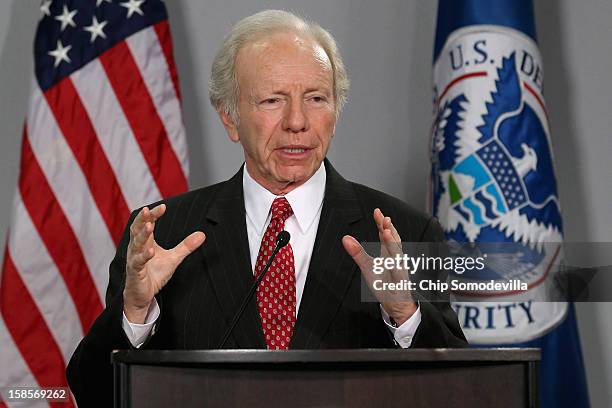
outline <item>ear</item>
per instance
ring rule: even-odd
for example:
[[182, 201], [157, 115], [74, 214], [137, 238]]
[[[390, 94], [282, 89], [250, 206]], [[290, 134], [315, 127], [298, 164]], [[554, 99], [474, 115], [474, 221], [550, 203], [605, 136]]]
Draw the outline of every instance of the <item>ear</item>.
[[230, 115], [222, 108], [218, 110], [219, 116], [228, 135], [229, 139], [235, 143], [238, 143], [240, 140], [237, 127]]

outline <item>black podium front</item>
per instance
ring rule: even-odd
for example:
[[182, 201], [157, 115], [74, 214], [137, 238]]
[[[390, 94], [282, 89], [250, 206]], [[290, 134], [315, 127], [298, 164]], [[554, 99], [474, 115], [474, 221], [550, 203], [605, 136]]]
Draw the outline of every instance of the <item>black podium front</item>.
[[540, 357], [540, 349], [431, 349], [397, 350], [362, 349], [358, 350], [301, 350], [279, 351], [250, 350], [190, 351], [165, 351], [145, 350], [115, 351], [112, 356], [115, 373], [115, 407], [131, 407], [267, 407], [429, 407], [537, 407], [537, 374]]

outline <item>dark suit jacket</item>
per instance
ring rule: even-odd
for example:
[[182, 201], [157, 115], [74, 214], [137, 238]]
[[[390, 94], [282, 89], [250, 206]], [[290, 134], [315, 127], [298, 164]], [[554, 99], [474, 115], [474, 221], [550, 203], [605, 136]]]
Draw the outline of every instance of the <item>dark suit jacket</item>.
[[[253, 281], [247, 236], [241, 170], [228, 181], [189, 192], [166, 200], [167, 209], [165, 215], [155, 223], [155, 239], [163, 248], [173, 247], [195, 230], [205, 231], [207, 237], [204, 245], [186, 258], [166, 285], [156, 297], [161, 309], [154, 334], [142, 347], [153, 349], [208, 349], [216, 347]], [[295, 349], [340, 348], [387, 348], [396, 347], [382, 319], [378, 303], [361, 302], [361, 272], [342, 247], [341, 238], [347, 233], [361, 241], [378, 242], [378, 234], [372, 215], [376, 206], [391, 217], [404, 242], [430, 242], [443, 240], [442, 230], [436, 220], [412, 209], [402, 201], [364, 186], [345, 181], [326, 160], [326, 188], [321, 216], [302, 299], [290, 348]], [[133, 348], [122, 330], [123, 291], [127, 244], [129, 240], [129, 226], [136, 215], [134, 211], [110, 267], [110, 279], [106, 297], [106, 307], [76, 350], [67, 369], [68, 380], [80, 406], [112, 406], [112, 369], [109, 356], [112, 350]], [[449, 302], [422, 302], [420, 306], [422, 319], [410, 347], [462, 347], [468, 345]], [[253, 299], [227, 343], [228, 348], [260, 349], [266, 348], [257, 307]]]

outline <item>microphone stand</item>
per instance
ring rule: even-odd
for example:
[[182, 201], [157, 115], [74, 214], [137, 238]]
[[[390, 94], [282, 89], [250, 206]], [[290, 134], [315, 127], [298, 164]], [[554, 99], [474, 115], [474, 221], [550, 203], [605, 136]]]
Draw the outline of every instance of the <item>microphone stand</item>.
[[238, 311], [235, 315], [229, 327], [225, 333], [217, 349], [222, 349], [225, 345], [239, 320], [242, 316], [246, 307], [253, 297], [260, 283], [263, 279], [276, 255], [280, 250], [289, 243], [290, 235], [288, 232], [283, 230], [277, 235], [275, 247], [263, 270], [252, 285], [247, 295], [244, 299]]

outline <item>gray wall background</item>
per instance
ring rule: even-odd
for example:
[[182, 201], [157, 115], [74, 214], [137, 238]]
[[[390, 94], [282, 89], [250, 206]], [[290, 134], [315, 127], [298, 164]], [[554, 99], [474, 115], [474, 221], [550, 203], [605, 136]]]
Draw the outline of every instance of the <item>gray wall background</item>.
[[[295, 11], [317, 21], [335, 35], [341, 47], [352, 83], [348, 104], [340, 120], [329, 157], [344, 176], [397, 196], [424, 210], [428, 171], [428, 132], [431, 119], [431, 57], [437, 4], [433, 1], [399, 0], [309, 0], [244, 1], [232, 0], [167, 0], [182, 90], [191, 165], [191, 187], [205, 185], [228, 178], [242, 164], [241, 148], [229, 142], [214, 112], [209, 105], [206, 85], [212, 58], [223, 37], [232, 25], [242, 17], [265, 8], [282, 8]], [[545, 93], [552, 125], [553, 144], [567, 241], [612, 242], [612, 79], [612, 3], [608, 0], [536, 0], [537, 29], [545, 66]], [[20, 141], [32, 69], [32, 44], [35, 25], [39, 17], [38, 0], [3, 0], [0, 4], [0, 125], [0, 244], [4, 240], [19, 168]], [[593, 406], [611, 406], [612, 400], [612, 303], [578, 304], [578, 319]], [[570, 262], [584, 262], [588, 254], [570, 254]], [[603, 289], [612, 287], [612, 278], [601, 279]]]

